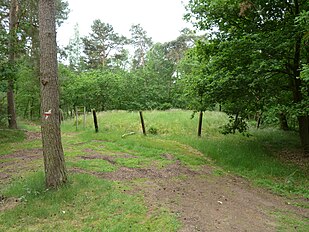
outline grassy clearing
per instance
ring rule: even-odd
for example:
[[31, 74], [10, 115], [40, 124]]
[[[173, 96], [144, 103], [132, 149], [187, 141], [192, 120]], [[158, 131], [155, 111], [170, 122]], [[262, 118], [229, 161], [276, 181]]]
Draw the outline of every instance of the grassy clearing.
[[[147, 129], [153, 128], [159, 133], [156, 135], [149, 134], [145, 139], [141, 134], [139, 116], [137, 112], [126, 112], [122, 111], [104, 112], [99, 114], [99, 119], [100, 133], [95, 135], [95, 139], [111, 141], [106, 144], [108, 149], [112, 148], [124, 152], [131, 151], [136, 154], [141, 154], [145, 157], [155, 159], [159, 159], [162, 153], [168, 150], [175, 154], [182, 163], [189, 165], [199, 165], [207, 162], [205, 157], [209, 157], [218, 165], [223, 167], [227, 170], [250, 179], [255, 183], [260, 186], [266, 187], [277, 193], [290, 196], [295, 194], [309, 199], [309, 186], [308, 173], [306, 170], [287, 162], [283, 163], [275, 154], [287, 150], [292, 150], [299, 149], [299, 139], [297, 134], [293, 132], [286, 132], [271, 128], [262, 129], [258, 130], [254, 129], [249, 130], [252, 136], [248, 137], [240, 135], [224, 135], [220, 134], [220, 127], [227, 121], [227, 117], [224, 113], [216, 112], [206, 112], [203, 121], [203, 135], [201, 139], [196, 138], [198, 120], [197, 116], [191, 119], [192, 112], [188, 111], [172, 110], [170, 111], [158, 111], [144, 112], [144, 117]], [[89, 133], [93, 133], [91, 116], [89, 116], [84, 130], [80, 128], [79, 131], [83, 131], [80, 137], [91, 138]], [[184, 144], [191, 146], [205, 155], [204, 157], [194, 156], [186, 156], [185, 152], [186, 148]], [[74, 120], [68, 121], [63, 126], [65, 131], [75, 131], [74, 124]], [[129, 132], [134, 132], [135, 134], [120, 140], [121, 135]]]
[[[159, 168], [178, 161], [194, 170], [205, 164], [215, 164], [221, 167], [214, 170], [214, 176], [222, 176], [228, 171], [245, 177], [251, 180], [256, 184], [270, 189], [277, 193], [284, 195], [309, 198], [309, 181], [305, 171], [296, 165], [281, 162], [275, 154], [284, 150], [291, 150], [298, 149], [299, 145], [298, 137], [295, 133], [278, 131], [274, 129], [251, 130], [252, 137], [246, 137], [239, 135], [221, 135], [218, 130], [227, 120], [226, 114], [216, 112], [206, 112], [203, 123], [203, 138], [196, 138], [197, 131], [198, 117], [191, 119], [191, 111], [172, 110], [163, 112], [158, 111], [144, 112], [144, 117], [147, 129], [153, 128], [158, 134], [142, 136], [138, 112], [117, 111], [100, 113], [98, 117], [99, 121], [99, 133], [94, 133], [93, 124], [91, 115], [87, 116], [86, 128], [79, 127], [76, 132], [74, 120], [67, 120], [62, 124], [63, 144], [68, 168], [100, 173], [115, 171], [121, 167], [136, 168], [146, 168], [154, 165]], [[19, 231], [25, 229], [39, 231], [145, 231], [177, 231], [180, 225], [175, 216], [165, 209], [158, 208], [149, 212], [141, 196], [134, 196], [125, 194], [131, 184], [126, 182], [121, 183], [103, 180], [91, 175], [81, 174], [70, 174], [70, 180], [68, 185], [57, 191], [45, 191], [42, 172], [29, 175], [19, 175], [14, 182], [1, 188], [3, 196], [19, 198], [23, 202], [13, 209], [0, 212], [0, 231]], [[8, 154], [18, 150], [42, 147], [40, 140], [25, 141], [24, 131], [8, 131], [17, 135], [11, 136], [0, 133], [0, 155]], [[277, 215], [281, 222], [283, 231], [287, 228], [293, 228], [294, 224], [298, 222], [306, 229], [306, 222], [302, 220], [291, 217], [287, 214]], [[26, 122], [23, 127], [38, 132], [37, 125], [29, 126]], [[124, 137], [121, 136], [131, 132], [135, 133]], [[308, 204], [302, 204], [298, 206], [306, 208]], [[0, 162], [11, 161], [7, 159]], [[42, 171], [42, 160], [40, 166]]]

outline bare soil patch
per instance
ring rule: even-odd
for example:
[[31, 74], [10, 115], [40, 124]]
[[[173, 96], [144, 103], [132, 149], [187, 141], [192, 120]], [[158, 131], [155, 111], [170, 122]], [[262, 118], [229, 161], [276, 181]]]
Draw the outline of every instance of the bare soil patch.
[[303, 150], [297, 149], [299, 150], [281, 150], [280, 152], [276, 152], [275, 154], [282, 162], [297, 165], [295, 166], [301, 167], [308, 175], [309, 173], [309, 156], [305, 156]]
[[41, 132], [37, 132], [27, 131], [26, 134], [26, 139], [29, 140], [34, 140], [41, 139]]
[[263, 190], [251, 187], [244, 179], [231, 176], [219, 177], [200, 175], [188, 175], [186, 179], [178, 179], [150, 180], [137, 187], [145, 198], [148, 205], [152, 208], [161, 207], [168, 208], [180, 218], [183, 224], [182, 232], [203, 231], [276, 231], [278, 223], [275, 217], [271, 216], [271, 212], [280, 211], [282, 212], [289, 211], [296, 213], [300, 218], [308, 218], [308, 211], [295, 207], [287, 205], [285, 199], [271, 194]]
[[18, 176], [18, 175], [26, 172], [35, 170], [37, 166], [38, 165], [34, 165], [34, 164], [37, 160], [42, 159], [42, 150], [41, 148], [39, 149], [30, 149], [20, 150], [10, 154], [0, 156], [0, 184], [3, 184], [9, 182], [12, 176]]
[[85, 160], [100, 159], [107, 161], [112, 164], [116, 164], [116, 161], [114, 161], [118, 158], [137, 158], [136, 156], [128, 154], [120, 154], [106, 155], [98, 153], [93, 152], [93, 150], [89, 149], [90, 150], [90, 154], [89, 151], [87, 155], [79, 156], [77, 157]]
[[[213, 175], [213, 169], [208, 166], [203, 166], [200, 170], [196, 171], [182, 165], [177, 161], [159, 170], [154, 166], [147, 168], [134, 168], [122, 167], [113, 172], [105, 173], [90, 172], [76, 169], [71, 171], [91, 174], [99, 177], [117, 181], [129, 181], [137, 179], [145, 179], [145, 182], [133, 182], [133, 190], [127, 191], [130, 194], [142, 194], [151, 211], [159, 207], [167, 208], [176, 215], [182, 221], [183, 225], [180, 232], [205, 231], [266, 231], [276, 231], [279, 225], [276, 217], [271, 215], [274, 212], [291, 212], [301, 219], [309, 218], [309, 211], [305, 209], [299, 208], [288, 204], [285, 198], [273, 195], [265, 190], [253, 187], [245, 179], [229, 175], [217, 176]], [[173, 156], [169, 154], [163, 155], [166, 159], [173, 160]]]
[[[181, 221], [183, 225], [179, 232], [210, 231], [224, 231], [231, 232], [245, 231], [262, 232], [277, 231], [278, 221], [272, 212], [291, 212], [301, 219], [309, 219], [309, 210], [289, 205], [286, 198], [274, 195], [265, 190], [251, 186], [249, 182], [242, 178], [227, 174], [220, 176], [215, 175], [214, 168], [207, 166], [199, 166], [199, 169], [195, 170], [183, 165], [171, 154], [162, 154], [162, 158], [173, 161], [173, 163], [160, 168], [156, 164], [146, 168], [136, 168], [120, 167], [116, 171], [103, 173], [101, 172], [89, 171], [79, 168], [72, 168], [68, 171], [75, 173], [84, 173], [115, 181], [123, 181], [131, 184], [133, 190], [125, 191], [129, 194], [140, 194], [144, 196], [145, 201], [149, 208], [150, 212], [158, 208], [163, 208], [167, 209], [176, 215]], [[34, 162], [42, 157], [42, 149], [31, 149], [18, 151], [12, 154], [0, 156], [0, 178], [0, 184], [10, 180], [11, 176], [16, 176], [16, 173], [21, 172], [29, 171], [35, 168]], [[90, 159], [103, 159], [115, 165], [115, 158], [134, 158], [134, 155], [124, 154], [118, 154], [108, 155], [97, 153], [90, 149], [86, 149], [84, 155], [77, 157], [85, 160]], [[18, 203], [18, 199], [3, 199], [0, 203], [0, 211], [15, 207]], [[144, 181], [133, 181], [140, 179]]]

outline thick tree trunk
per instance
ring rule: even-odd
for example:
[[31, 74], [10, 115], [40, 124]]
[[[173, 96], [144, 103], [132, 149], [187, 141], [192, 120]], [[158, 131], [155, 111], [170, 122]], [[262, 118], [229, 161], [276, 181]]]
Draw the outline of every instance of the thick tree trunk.
[[[59, 108], [59, 96], [57, 62], [56, 29], [55, 31], [55, 0], [39, 0], [39, 22], [40, 26], [39, 30], [40, 44], [40, 70], [41, 92], [41, 104], [42, 122], [41, 126], [42, 136], [43, 150], [45, 173], [45, 179], [47, 188], [56, 188], [63, 184], [67, 181], [67, 174], [65, 165], [63, 149], [61, 140], [61, 136], [59, 119], [60, 115]], [[49, 110], [50, 114], [44, 114], [44, 112], [48, 112]]]
[[[9, 62], [14, 68], [16, 55], [17, 39], [16, 32], [18, 24], [17, 12], [18, 10], [17, 0], [11, 0], [10, 10], [10, 14], [9, 16], [10, 20], [9, 27], [10, 34], [9, 41]], [[12, 76], [10, 76], [8, 82], [7, 96], [8, 110], [8, 120], [9, 128], [13, 129], [17, 129], [16, 113], [15, 109], [14, 90], [14, 81]]]

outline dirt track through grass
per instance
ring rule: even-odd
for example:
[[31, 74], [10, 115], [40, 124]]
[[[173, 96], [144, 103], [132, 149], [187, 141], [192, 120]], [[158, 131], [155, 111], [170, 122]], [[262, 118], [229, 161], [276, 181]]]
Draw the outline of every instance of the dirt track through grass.
[[[304, 223], [308, 222], [309, 214], [307, 209], [289, 205], [289, 199], [271, 194], [265, 190], [254, 187], [245, 179], [232, 175], [212, 165], [186, 165], [179, 158], [176, 153], [161, 153], [155, 160], [151, 157], [143, 157], [139, 154], [121, 152], [108, 148], [108, 144], [100, 142], [91, 148], [86, 148], [88, 143], [74, 143], [72, 155], [67, 157], [70, 164], [68, 169], [71, 174], [81, 173], [118, 183], [129, 188], [122, 191], [125, 195], [142, 196], [147, 207], [150, 215], [154, 212], [164, 210], [179, 219], [183, 225], [178, 230], [183, 232], [200, 231], [276, 231], [280, 228], [284, 231], [301, 231], [308, 227]], [[23, 149], [0, 157], [1, 163], [1, 185], [6, 184], [15, 178], [42, 168], [42, 149]], [[11, 198], [3, 201], [0, 205], [0, 212], [4, 213], [18, 205], [18, 198]], [[280, 222], [280, 215], [292, 214], [295, 220], [289, 224]], [[113, 169], [100, 171], [96, 170], [99, 161], [106, 161]], [[187, 156], [200, 157], [201, 153], [186, 145]], [[32, 136], [28, 133], [28, 140], [39, 138], [38, 133]], [[91, 161], [91, 166], [85, 165]], [[81, 161], [83, 165], [79, 165]]]

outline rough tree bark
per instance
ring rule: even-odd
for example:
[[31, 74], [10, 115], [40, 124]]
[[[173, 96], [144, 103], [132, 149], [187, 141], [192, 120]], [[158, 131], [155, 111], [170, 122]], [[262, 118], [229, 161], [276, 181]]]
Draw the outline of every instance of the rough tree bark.
[[[12, 66], [13, 68], [15, 64], [17, 41], [17, 36], [16, 36], [18, 24], [17, 11], [18, 13], [18, 4], [17, 0], [11, 0], [10, 6], [9, 21], [9, 35], [10, 33], [9, 42], [9, 62]], [[15, 108], [14, 91], [14, 80], [12, 76], [8, 79], [7, 99], [8, 109], [8, 120], [9, 128], [13, 129], [17, 129], [16, 112]]]
[[[57, 61], [56, 31], [55, 26], [55, 0], [39, 0], [39, 22], [40, 52], [40, 65], [41, 99], [41, 106], [42, 120], [41, 125], [43, 149], [46, 188], [56, 188], [67, 182], [67, 173], [65, 165], [63, 149], [61, 140], [61, 136], [59, 118], [60, 117], [59, 102], [58, 72]], [[51, 114], [44, 114], [49, 111]]]

